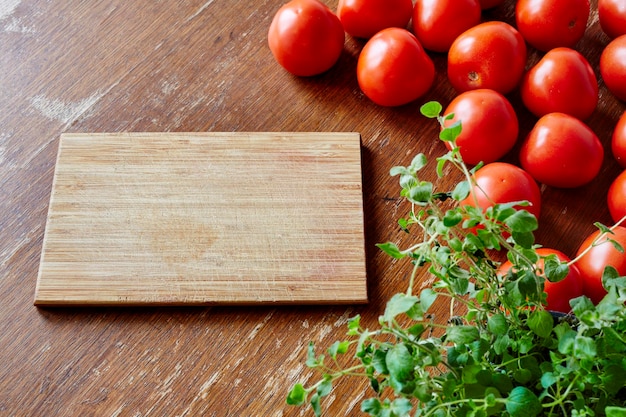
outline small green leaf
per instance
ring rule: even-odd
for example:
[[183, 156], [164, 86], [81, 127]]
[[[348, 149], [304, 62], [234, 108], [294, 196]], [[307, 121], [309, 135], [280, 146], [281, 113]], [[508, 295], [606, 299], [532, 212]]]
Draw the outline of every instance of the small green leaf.
[[430, 288], [425, 288], [427, 289], [422, 290], [420, 294], [420, 301], [421, 307], [424, 312], [426, 312], [434, 302], [438, 296], [437, 292]]
[[460, 120], [457, 121], [443, 128], [440, 132], [439, 137], [441, 140], [450, 142], [456, 140], [460, 134], [462, 130], [462, 124]]
[[508, 329], [508, 324], [504, 314], [500, 313], [489, 317], [487, 324], [488, 328], [490, 332], [496, 335], [503, 335], [507, 333]]
[[357, 315], [349, 319], [347, 323], [348, 331], [348, 335], [357, 335], [359, 331], [360, 327], [360, 320], [361, 316], [357, 314]]
[[505, 224], [510, 228], [512, 232], [521, 233], [526, 233], [534, 231], [538, 228], [538, 223], [536, 217], [532, 214], [525, 210], [518, 210], [514, 215], [510, 216], [505, 220]]
[[399, 416], [405, 416], [409, 414], [413, 408], [413, 406], [408, 398], [398, 398], [393, 400], [391, 404], [390, 409], [394, 415]]
[[506, 409], [511, 416], [512, 417], [534, 417], [540, 414], [542, 410], [541, 403], [535, 394], [527, 388], [522, 386], [518, 386], [513, 389], [509, 395], [506, 402]]
[[545, 372], [542, 376], [540, 381], [543, 388], [548, 388], [553, 385], [557, 382], [557, 378], [555, 376], [552, 372]]
[[407, 197], [411, 202], [422, 205], [427, 203], [432, 200], [433, 183], [423, 181], [418, 184], [411, 187]]
[[445, 214], [443, 218], [443, 222], [444, 226], [449, 227], [453, 227], [460, 223], [463, 219], [463, 215], [460, 211], [456, 210], [448, 210]]
[[402, 293], [398, 293], [393, 296], [387, 303], [385, 311], [383, 315], [382, 320], [386, 322], [390, 322], [398, 315], [406, 312], [410, 310], [415, 304], [419, 302], [418, 297], [414, 296], [410, 296], [406, 294]]
[[378, 398], [368, 398], [361, 403], [361, 411], [369, 414], [372, 416], [379, 416], [382, 410], [382, 404]]
[[398, 343], [389, 349], [386, 355], [385, 362], [390, 375], [393, 378], [397, 381], [406, 381], [412, 377], [414, 366], [413, 358], [409, 350], [406, 345], [402, 343]]
[[288, 394], [286, 401], [288, 405], [292, 405], [299, 406], [303, 404], [306, 400], [306, 391], [301, 383], [296, 383], [293, 387]]
[[580, 336], [575, 339], [574, 344], [574, 355], [585, 358], [595, 359], [597, 352], [597, 347], [595, 341], [590, 337], [584, 336]]
[[405, 175], [411, 175], [409, 170], [406, 167], [402, 166], [395, 166], [390, 169], [390, 176]]
[[458, 326], [452, 326], [448, 327], [447, 332], [447, 340], [454, 343], [459, 344], [468, 344], [478, 340], [480, 336], [477, 328], [473, 326], [463, 325]]
[[328, 348], [328, 352], [331, 357], [336, 360], [338, 355], [341, 354], [345, 354], [347, 351], [349, 346], [349, 342], [347, 341], [336, 341]]
[[544, 273], [547, 279], [551, 282], [558, 282], [564, 279], [569, 273], [569, 265], [565, 262], [561, 262], [556, 255], [552, 254], [547, 256], [544, 260]]
[[531, 232], [522, 232], [524, 233], [517, 232], [513, 232], [511, 236], [516, 243], [523, 248], [527, 249], [531, 249], [535, 241], [534, 234]]
[[578, 317], [582, 317], [586, 311], [595, 311], [595, 307], [592, 301], [588, 297], [584, 296], [581, 296], [570, 300], [570, 305], [574, 314]]
[[316, 359], [314, 343], [311, 340], [308, 345], [307, 352], [307, 356], [306, 365], [309, 367], [313, 368], [319, 365], [317, 357]]
[[316, 417], [320, 417], [322, 412], [321, 407], [321, 400], [320, 396], [316, 393], [312, 395], [310, 400], [310, 404], [313, 410]]
[[376, 246], [388, 255], [396, 259], [401, 259], [403, 258], [407, 255], [401, 251], [395, 243], [391, 242], [385, 242], [387, 243], [382, 243], [376, 244]]
[[411, 172], [415, 172], [420, 170], [424, 168], [427, 164], [427, 158], [422, 152], [414, 157], [409, 167], [408, 167]]
[[606, 417], [626, 417], [626, 407], [608, 406], [605, 409]]
[[467, 181], [460, 181], [455, 187], [455, 188], [452, 193], [452, 198], [456, 200], [457, 201], [461, 201], [465, 199], [470, 193], [470, 183]]
[[440, 114], [443, 109], [441, 104], [439, 102], [435, 101], [431, 101], [426, 103], [420, 107], [420, 113], [426, 117], [429, 118], [437, 118]]
[[327, 396], [332, 390], [332, 381], [330, 378], [326, 378], [318, 385], [317, 390], [317, 394], [321, 397]]
[[554, 323], [554, 319], [550, 313], [544, 310], [534, 310], [531, 314], [527, 321], [527, 324], [534, 333], [540, 337], [545, 338], [549, 336], [552, 331]]

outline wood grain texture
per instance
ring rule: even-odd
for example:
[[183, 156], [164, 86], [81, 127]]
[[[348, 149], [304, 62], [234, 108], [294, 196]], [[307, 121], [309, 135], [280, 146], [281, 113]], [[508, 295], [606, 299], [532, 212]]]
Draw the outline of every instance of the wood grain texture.
[[35, 296], [35, 305], [119, 305], [299, 304], [367, 303], [362, 199], [360, 137], [357, 133], [122, 133], [118, 134], [63, 134], [61, 138]]
[[[423, 152], [432, 160], [446, 150], [437, 139], [437, 123], [419, 116], [419, 105], [434, 98], [446, 105], [456, 94], [446, 79], [446, 55], [430, 54], [438, 71], [434, 86], [423, 98], [401, 108], [382, 108], [371, 103], [360, 91], [355, 76], [356, 61], [364, 41], [347, 37], [340, 61], [327, 73], [311, 78], [295, 78], [278, 67], [267, 46], [267, 32], [273, 15], [285, 1], [179, 0], [163, 1], [11, 0], [0, 3], [0, 310], [0, 416], [188, 416], [230, 417], [251, 416], [313, 416], [311, 411], [285, 406], [285, 394], [295, 381], [314, 381], [304, 363], [309, 340], [323, 349], [344, 336], [348, 318], [360, 313], [363, 326], [374, 328], [390, 296], [405, 289], [410, 267], [384, 255], [373, 245], [389, 240], [401, 243], [411, 240], [396, 224], [409, 208], [398, 199], [398, 180], [387, 175], [392, 165], [407, 164], [417, 152]], [[366, 261], [369, 304], [365, 306], [281, 306], [101, 308], [35, 308], [33, 302], [60, 134], [80, 132], [361, 132]], [[542, 210], [537, 242], [572, 255], [596, 222], [611, 223], [604, 196], [611, 182], [622, 170], [609, 154], [611, 130], [626, 106], [611, 95], [600, 80], [600, 105], [587, 121], [605, 146], [605, 166], [590, 185], [571, 191], [542, 186]], [[348, 378], [326, 400], [329, 416], [360, 416], [360, 400], [374, 395], [366, 384]], [[599, 28], [595, 0], [591, 1], [592, 12], [586, 36], [575, 47], [588, 58], [597, 76], [600, 53], [609, 40]], [[507, 96], [518, 111], [521, 140], [537, 119], [524, 109], [517, 91]], [[507, 0], [503, 6], [483, 13], [483, 19], [498, 19], [514, 24], [515, 1]], [[417, 277], [419, 286], [431, 279], [425, 271]], [[530, 49], [529, 66], [542, 55]], [[504, 160], [516, 163], [518, 146]], [[432, 314], [446, 315], [447, 306], [437, 306]], [[424, 179], [435, 180], [437, 176], [427, 167]], [[335, 9], [337, 0], [325, 2]]]

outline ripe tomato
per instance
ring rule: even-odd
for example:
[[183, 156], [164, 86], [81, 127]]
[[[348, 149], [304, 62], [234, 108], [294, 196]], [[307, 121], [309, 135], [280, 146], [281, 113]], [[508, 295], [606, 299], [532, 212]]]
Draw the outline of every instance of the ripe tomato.
[[480, 23], [481, 17], [481, 8], [478, 0], [417, 0], [414, 8], [412, 24], [413, 24], [413, 31], [424, 47], [426, 49], [437, 52], [447, 52], [455, 39], [464, 31]]
[[539, 218], [541, 207], [541, 193], [539, 187], [533, 178], [526, 172], [522, 169], [514, 165], [503, 162], [495, 162], [484, 165], [474, 175], [476, 184], [471, 190], [470, 194], [467, 198], [460, 202], [460, 205], [467, 205], [475, 207], [479, 207], [485, 210], [494, 204], [499, 203], [506, 203], [520, 201], [527, 201], [531, 204], [528, 206], [516, 206], [516, 209], [524, 209], [531, 213], [537, 218]]
[[612, 183], [608, 191], [607, 200], [609, 211], [614, 222], [618, 222], [626, 216], [626, 171], [623, 171]]
[[523, 75], [526, 63], [527, 53], [526, 43], [520, 33], [509, 24], [498, 21], [490, 21], [475, 26], [467, 30], [457, 37], [449, 49], [447, 69], [449, 81], [458, 92], [481, 88], [487, 88], [495, 90], [503, 94], [507, 94], [517, 87]]
[[[576, 263], [583, 279], [583, 291], [594, 303], [598, 303], [606, 294], [606, 290], [602, 285], [602, 275], [605, 267], [610, 265], [616, 269], [620, 276], [626, 276], [626, 254], [617, 250], [608, 240], [606, 236], [580, 258]], [[613, 229], [614, 233], [610, 235], [610, 239], [619, 243], [622, 247], [626, 248], [626, 227], [618, 226]], [[582, 254], [599, 236], [601, 232], [597, 231], [586, 238], [578, 249], [576, 257]]]
[[376, 103], [383, 106], [396, 106], [408, 103], [418, 98], [427, 92], [433, 84], [435, 77], [435, 70], [433, 62], [427, 54], [415, 36], [407, 30], [399, 28], [388, 28], [379, 32], [370, 39], [363, 48], [359, 56], [357, 64], [357, 78], [359, 86], [366, 96]]
[[626, 101], [626, 35], [622, 35], [614, 39], [606, 46], [601, 55], [600, 62], [600, 73], [608, 89], [620, 100]]
[[563, 188], [574, 188], [588, 183], [598, 174], [602, 165], [604, 154], [603, 146], [598, 138], [592, 130], [580, 120], [564, 113], [550, 113], [540, 118], [529, 133], [522, 145], [520, 152], [520, 160], [522, 167], [539, 182], [551, 186]]
[[484, 10], [496, 7], [501, 5], [504, 4], [505, 0], [480, 0], [479, 2], [481, 6], [481, 9]]
[[623, 0], [598, 0], [598, 15], [601, 28], [611, 39], [626, 34], [626, 2]]
[[545, 52], [557, 47], [572, 47], [583, 37], [586, 27], [590, 12], [590, 5], [589, 0], [517, 0], [515, 12], [516, 26], [528, 43], [537, 49]]
[[413, 5], [411, 0], [339, 0], [337, 10], [337, 14], [346, 32], [350, 35], [359, 38], [369, 38], [381, 30], [391, 27], [395, 27], [406, 28], [411, 18], [413, 10]]
[[[552, 282], [546, 279], [544, 282], [544, 290], [547, 294], [545, 309], [565, 313], [569, 313], [571, 309], [569, 302], [572, 299], [583, 295], [583, 281], [577, 266], [575, 265], [570, 265], [568, 275], [560, 281], [556, 282]], [[542, 258], [537, 262], [536, 267], [541, 276], [543, 276], [544, 262], [545, 256], [554, 255], [562, 262], [568, 262], [572, 260], [560, 251], [548, 248], [540, 248], [535, 251]], [[499, 274], [504, 275], [512, 268], [512, 263], [506, 260], [498, 269]]]
[[622, 167], [626, 168], [626, 110], [621, 116], [616, 125], [613, 132], [612, 137], [611, 146], [613, 155], [617, 161]]
[[[461, 155], [464, 161], [473, 166], [480, 162], [487, 163], [496, 161], [512, 149], [517, 140], [519, 131], [519, 124], [515, 111], [509, 101], [502, 95], [494, 90], [484, 89], [478, 89], [462, 93], [452, 100], [446, 109], [444, 114], [454, 114], [453, 118], [446, 121], [447, 126], [460, 119], [462, 123], [462, 130], [456, 141], [456, 145], [459, 146]], [[452, 146], [450, 142], [445, 142], [450, 150]]]
[[520, 90], [523, 103], [532, 113], [538, 117], [554, 112], [560, 112], [568, 114], [583, 120], [591, 116], [598, 103], [598, 83], [592, 67], [582, 54], [572, 49], [563, 47], [559, 47], [551, 50], [545, 54], [541, 60], [527, 72], [522, 81]]
[[337, 61], [342, 52], [345, 40], [344, 30], [337, 16], [325, 5], [318, 0], [291, 0], [279, 9], [273, 19], [269, 29], [268, 41], [271, 52], [279, 64], [292, 74], [300, 76], [310, 76], [322, 73], [331, 68]]

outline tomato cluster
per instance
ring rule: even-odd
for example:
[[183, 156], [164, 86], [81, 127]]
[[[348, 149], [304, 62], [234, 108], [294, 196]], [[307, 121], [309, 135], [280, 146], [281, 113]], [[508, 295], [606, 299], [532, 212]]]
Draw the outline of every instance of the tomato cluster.
[[[541, 194], [537, 183], [559, 188], [574, 188], [590, 183], [601, 170], [605, 155], [602, 143], [585, 121], [595, 112], [599, 99], [599, 80], [586, 57], [574, 48], [585, 34], [591, 10], [590, 0], [518, 0], [515, 5], [515, 22], [485, 21], [483, 10], [501, 5], [506, 0], [339, 0], [336, 13], [319, 0], [291, 0], [276, 13], [268, 33], [269, 46], [275, 58], [288, 71], [301, 77], [327, 72], [339, 58], [347, 35], [365, 40], [357, 61], [356, 76], [360, 88], [369, 99], [380, 106], [401, 106], [423, 97], [433, 86], [436, 74], [431, 54], [447, 54], [446, 78], [458, 94], [444, 111], [453, 115], [445, 123], [462, 120], [463, 129], [456, 143], [463, 158], [470, 165], [485, 164], [476, 173], [476, 179], [486, 196], [469, 199], [466, 204], [478, 203], [485, 208], [490, 204], [526, 200], [532, 205], [525, 208], [540, 217]], [[619, 100], [626, 101], [626, 0], [597, 0], [599, 25], [610, 40], [603, 50], [599, 65], [601, 79], [608, 90]], [[611, 245], [600, 245], [585, 252], [589, 239], [581, 247], [575, 269], [566, 280], [581, 280], [583, 291], [596, 301], [603, 292], [601, 274], [606, 264], [615, 267], [621, 275], [626, 275], [626, 256]], [[512, 150], [518, 141], [519, 127], [516, 112], [505, 95], [517, 90], [524, 106], [537, 118], [536, 123], [520, 144], [519, 167], [498, 161]], [[607, 196], [609, 211], [614, 221], [626, 223], [626, 175], [626, 170], [613, 181]], [[626, 115], [625, 111], [614, 129], [610, 150], [617, 162], [626, 169]], [[626, 248], [626, 228], [617, 226], [614, 239]], [[529, 65], [529, 47], [542, 56], [536, 63]], [[547, 291], [575, 296], [559, 289], [563, 286], [547, 286]], [[558, 296], [548, 294], [549, 303], [559, 305]], [[570, 260], [556, 251], [559, 258]], [[569, 289], [582, 287], [574, 283]]]

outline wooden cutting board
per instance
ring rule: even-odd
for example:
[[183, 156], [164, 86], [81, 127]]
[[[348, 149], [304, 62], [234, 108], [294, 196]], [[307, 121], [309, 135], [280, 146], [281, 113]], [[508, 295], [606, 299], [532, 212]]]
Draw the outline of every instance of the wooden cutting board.
[[35, 296], [35, 305], [186, 305], [275, 303], [338, 304], [367, 302], [361, 169], [360, 136], [356, 133], [121, 133], [117, 134], [65, 134], [61, 136]]

